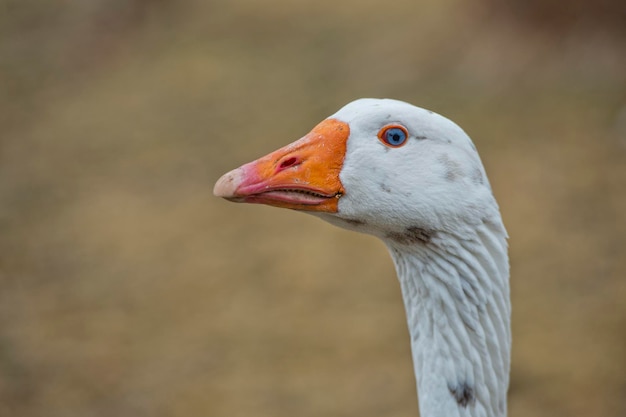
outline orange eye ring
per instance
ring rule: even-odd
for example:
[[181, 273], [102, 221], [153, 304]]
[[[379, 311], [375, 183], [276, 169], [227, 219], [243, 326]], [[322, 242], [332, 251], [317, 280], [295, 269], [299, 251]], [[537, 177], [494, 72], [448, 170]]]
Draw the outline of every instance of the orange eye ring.
[[379, 131], [377, 135], [379, 139], [384, 145], [389, 147], [396, 148], [403, 146], [408, 142], [409, 136], [408, 130], [403, 126], [399, 124], [391, 124], [385, 126]]

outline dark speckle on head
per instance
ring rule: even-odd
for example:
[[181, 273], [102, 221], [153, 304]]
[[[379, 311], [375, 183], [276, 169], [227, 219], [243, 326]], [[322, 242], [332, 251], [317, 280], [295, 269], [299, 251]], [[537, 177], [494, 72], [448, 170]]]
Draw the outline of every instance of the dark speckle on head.
[[444, 154], [439, 155], [438, 159], [440, 163], [444, 166], [445, 170], [445, 180], [452, 182], [459, 178], [463, 177], [463, 173], [461, 165], [457, 162], [451, 159], [447, 154], [443, 153]]
[[391, 193], [391, 188], [387, 185], [383, 183], [380, 183], [380, 187], [383, 191], [387, 193]]
[[401, 244], [407, 245], [414, 244], [425, 244], [430, 242], [434, 234], [434, 231], [429, 230], [416, 226], [406, 228], [403, 232], [391, 232], [387, 234], [387, 237]]
[[476, 401], [473, 387], [464, 382], [455, 385], [448, 383], [448, 387], [450, 392], [460, 406], [465, 408], [469, 405], [474, 405]]
[[423, 140], [427, 139], [427, 136], [423, 135], [416, 135], [415, 138], [419, 140]]
[[473, 182], [477, 184], [483, 184], [484, 182], [483, 176], [481, 170], [477, 168], [475, 168], [474, 172], [473, 170], [472, 178]]

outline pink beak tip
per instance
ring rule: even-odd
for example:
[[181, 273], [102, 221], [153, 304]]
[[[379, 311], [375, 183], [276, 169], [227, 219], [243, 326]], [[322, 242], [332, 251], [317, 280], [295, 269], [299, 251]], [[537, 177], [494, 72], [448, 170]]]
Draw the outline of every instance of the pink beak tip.
[[213, 194], [218, 197], [227, 198], [233, 198], [238, 188], [241, 184], [244, 177], [244, 173], [241, 168], [237, 168], [225, 174], [219, 178], [215, 185], [213, 190]]

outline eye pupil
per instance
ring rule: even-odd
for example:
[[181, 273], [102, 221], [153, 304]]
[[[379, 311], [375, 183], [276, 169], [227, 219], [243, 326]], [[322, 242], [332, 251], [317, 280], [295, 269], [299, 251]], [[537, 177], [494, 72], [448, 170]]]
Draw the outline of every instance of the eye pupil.
[[395, 128], [389, 128], [384, 136], [387, 143], [394, 146], [398, 146], [402, 144], [406, 139], [406, 133], [402, 129], [393, 127]]

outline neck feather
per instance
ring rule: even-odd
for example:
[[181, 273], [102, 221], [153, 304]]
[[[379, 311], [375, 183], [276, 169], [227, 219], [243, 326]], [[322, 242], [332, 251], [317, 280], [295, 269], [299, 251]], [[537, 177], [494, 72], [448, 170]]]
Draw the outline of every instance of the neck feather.
[[499, 218], [496, 222], [485, 222], [478, 227], [474, 226], [458, 234], [445, 232], [424, 232], [421, 239], [408, 243], [406, 239], [387, 239], [386, 243], [392, 255], [400, 282], [408, 320], [413, 358], [422, 417], [506, 417], [506, 396], [509, 378], [511, 337], [510, 331], [509, 270], [506, 237], [506, 232]]

